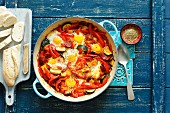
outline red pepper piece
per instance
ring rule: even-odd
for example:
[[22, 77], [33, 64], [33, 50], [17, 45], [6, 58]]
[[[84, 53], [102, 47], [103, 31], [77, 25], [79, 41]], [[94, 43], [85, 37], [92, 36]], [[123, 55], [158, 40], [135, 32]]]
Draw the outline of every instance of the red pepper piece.
[[83, 56], [83, 58], [89, 61], [93, 60], [93, 58], [89, 56]]
[[50, 58], [51, 56], [50, 52], [48, 51], [46, 52], [45, 50], [45, 55], [46, 59]]
[[[105, 36], [107, 35], [101, 35], [101, 36], [105, 41], [105, 45], [109, 45], [109, 42], [107, 37]], [[99, 34], [101, 33], [99, 32], [98, 32]]]
[[62, 32], [61, 35], [62, 35], [66, 37], [74, 37], [74, 34]]
[[80, 32], [82, 32], [84, 34], [88, 34], [89, 32], [89, 30], [83, 29], [81, 29]]
[[57, 35], [61, 37], [63, 41], [67, 41], [66, 40], [65, 36], [64, 36], [60, 34]]
[[84, 92], [78, 92], [78, 97], [83, 96], [84, 96]]
[[79, 54], [83, 53], [83, 48], [79, 48], [79, 50], [78, 48]]
[[102, 84], [101, 84], [97, 87], [100, 88], [104, 86], [107, 82], [109, 78], [109, 76], [106, 76], [103, 80]]
[[67, 42], [66, 40], [64, 44], [66, 45], [64, 46], [69, 48], [72, 47], [73, 44], [72, 43], [70, 40], [67, 40]]
[[74, 32], [79, 35], [80, 31], [79, 29], [74, 29]]
[[37, 61], [38, 63], [38, 67], [42, 66], [44, 64], [41, 64], [39, 59], [39, 57]]
[[92, 40], [86, 40], [85, 43], [89, 45], [90, 44], [92, 44], [96, 41]]
[[112, 48], [112, 45], [110, 44], [108, 44], [108, 46], [111, 52], [112, 50], [113, 52]]
[[76, 45], [77, 44], [72, 42], [72, 44], [71, 48], [73, 49]]
[[82, 75], [79, 74], [75, 71], [70, 71], [79, 78], [80, 78], [84, 79], [85, 77], [86, 76]]
[[97, 27], [95, 27], [94, 26], [93, 31], [96, 31], [97, 29]]
[[49, 44], [45, 46], [44, 45], [44, 50], [47, 51], [49, 51]]
[[100, 55], [100, 56], [102, 59], [107, 61], [108, 60], [112, 57], [110, 56], [112, 55], [108, 56], [103, 53], [101, 54]]
[[47, 62], [46, 53], [44, 51], [40, 51], [42, 52], [39, 52], [38, 65], [38, 66], [42, 66], [43, 65]]
[[71, 96], [75, 98], [82, 96], [84, 96], [85, 95], [84, 90], [78, 89], [79, 88], [76, 89], [71, 92]]
[[86, 45], [88, 49], [87, 52], [87, 53], [91, 53], [91, 46], [90, 45]]
[[85, 57], [80, 56], [80, 58], [79, 56], [76, 62], [76, 64], [79, 63], [81, 63], [85, 65], [86, 64], [86, 60]]
[[96, 57], [96, 59], [100, 61], [103, 65], [106, 71], [106, 73], [110, 73], [110, 65], [102, 59], [100, 57]]
[[78, 96], [78, 94], [73, 90], [71, 93], [71, 95], [73, 98], [77, 98]]
[[48, 78], [49, 80], [51, 78], [49, 70], [45, 67], [44, 69], [45, 73], [45, 74]]
[[57, 57], [54, 53], [52, 49], [50, 47], [50, 53], [53, 58], [57, 58]]
[[81, 70], [84, 66], [84, 64], [80, 62], [76, 64], [75, 70]]
[[55, 86], [56, 90], [57, 91], [61, 90], [59, 88], [59, 84], [62, 82], [60, 81], [64, 81], [69, 77], [67, 76], [63, 77], [65, 78], [61, 78], [58, 80], [57, 81]]
[[60, 55], [55, 48], [54, 50], [53, 48], [53, 52], [57, 57], [60, 56]]
[[49, 81], [48, 80], [49, 85], [54, 86], [55, 86], [55, 80], [59, 78], [60, 75], [56, 75], [50, 74], [50, 78], [51, 77]]
[[97, 57], [99, 56], [95, 54], [91, 54], [87, 53], [87, 54], [83, 56], [88, 57]]
[[80, 56], [77, 61], [76, 64], [80, 63], [84, 65], [86, 65], [86, 62], [89, 61], [93, 60], [93, 58], [89, 56]]
[[95, 36], [98, 38], [99, 42], [103, 48], [105, 45], [105, 43], [101, 36], [98, 34], [99, 33], [94, 31]]
[[93, 28], [91, 27], [93, 27], [91, 23], [90, 23], [88, 27], [88, 29], [91, 35], [92, 33], [93, 35]]
[[53, 58], [56, 58], [61, 55], [55, 50], [55, 49], [54, 45], [50, 44], [49, 46], [50, 50], [50, 53]]
[[71, 66], [71, 62], [68, 62], [67, 65], [68, 68], [73, 68]]
[[44, 75], [43, 70], [39, 67], [38, 69], [39, 73], [41, 76], [42, 78]]
[[56, 31], [63, 32], [62, 27], [62, 25], [59, 25], [56, 29], [58, 30]]
[[106, 32], [104, 32], [100, 31], [99, 33], [98, 31], [98, 34], [103, 35], [105, 36], [106, 34]]
[[74, 23], [70, 26], [65, 29], [67, 30], [73, 29], [79, 26], [79, 22], [75, 22], [77, 23]]
[[61, 81], [60, 86], [60, 92], [63, 94], [67, 93], [66, 92], [66, 86], [64, 81]]
[[81, 87], [85, 89], [96, 89], [97, 87], [98, 86], [93, 83], [87, 82], [82, 82]]
[[39, 66], [38, 70], [42, 78], [47, 81], [49, 80], [47, 76], [46, 76], [43, 71]]
[[46, 64], [47, 69], [49, 70], [51, 68], [50, 65]]
[[86, 37], [85, 38], [88, 40], [93, 40], [93, 38], [92, 34], [88, 34], [84, 36]]
[[83, 68], [86, 64], [87, 60], [89, 61], [93, 60], [93, 58], [88, 56], [82, 56], [78, 57], [78, 58], [76, 62], [76, 70], [79, 70]]

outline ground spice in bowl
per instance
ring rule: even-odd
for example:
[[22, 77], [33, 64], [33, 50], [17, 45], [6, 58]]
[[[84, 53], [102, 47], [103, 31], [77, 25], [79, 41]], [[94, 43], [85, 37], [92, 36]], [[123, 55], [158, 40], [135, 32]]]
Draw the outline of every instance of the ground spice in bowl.
[[126, 42], [128, 44], [135, 44], [139, 42], [142, 37], [142, 31], [140, 27], [135, 24], [128, 24], [126, 25], [122, 28], [120, 34], [121, 32], [121, 36], [124, 42]]

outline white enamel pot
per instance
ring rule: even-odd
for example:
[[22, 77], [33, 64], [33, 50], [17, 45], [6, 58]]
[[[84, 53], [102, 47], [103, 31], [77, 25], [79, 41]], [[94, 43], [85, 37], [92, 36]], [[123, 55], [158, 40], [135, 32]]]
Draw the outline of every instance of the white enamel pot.
[[[118, 32], [116, 26], [111, 22], [106, 20], [101, 22], [102, 23], [98, 23], [92, 20], [86, 18], [74, 17], [70, 17], [72, 18], [68, 18], [62, 19], [60, 20], [55, 22], [45, 29], [42, 33], [38, 39], [34, 48], [33, 59], [33, 64], [35, 73], [37, 78], [36, 79], [33, 83], [33, 88], [36, 94], [42, 98], [46, 99], [47, 98], [51, 96], [53, 96], [57, 98], [65, 101], [74, 102], [80, 102], [88, 100], [93, 98], [97, 96], [103, 92], [109, 85], [113, 79], [116, 71], [118, 61], [117, 60], [117, 52], [116, 47], [113, 40], [117, 35]], [[83, 96], [76, 98], [75, 98], [68, 96], [64, 96], [63, 94], [59, 93], [54, 89], [41, 77], [39, 73], [38, 68], [37, 56], [40, 49], [41, 42], [45, 39], [46, 35], [49, 33], [58, 26], [63, 24], [67, 22], [75, 22], [78, 21], [84, 21], [90, 23], [91, 23], [95, 26], [101, 31], [107, 32], [106, 33], [106, 35], [110, 44], [112, 45], [113, 54], [114, 56], [115, 62], [110, 73], [110, 77], [108, 81], [103, 87], [98, 89], [92, 94]], [[108, 32], [103, 26], [105, 23], [110, 24], [113, 28], [115, 32], [115, 35], [111, 37], [111, 36]], [[48, 93], [45, 95], [41, 94], [37, 89], [36, 84], [39, 83], [43, 86], [43, 87]]]

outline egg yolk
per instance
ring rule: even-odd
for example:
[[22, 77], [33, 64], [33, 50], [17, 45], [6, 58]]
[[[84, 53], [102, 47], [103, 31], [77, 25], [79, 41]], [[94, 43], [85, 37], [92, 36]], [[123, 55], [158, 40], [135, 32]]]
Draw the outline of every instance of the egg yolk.
[[46, 64], [45, 63], [42, 67], [41, 65], [41, 68], [45, 74], [45, 69], [43, 68], [47, 68]]
[[68, 87], [74, 87], [76, 85], [76, 81], [74, 79], [70, 78], [68, 80], [67, 78], [65, 82]]
[[60, 44], [62, 40], [60, 38], [56, 37], [55, 38], [54, 36], [53, 41], [55, 44]]
[[65, 75], [71, 76], [71, 71], [67, 69], [65, 72], [61, 73], [61, 76], [67, 76]]
[[74, 41], [75, 41], [80, 44], [81, 44], [84, 39], [83, 36], [79, 35], [75, 35], [74, 37]]
[[76, 56], [74, 55], [69, 55], [67, 59], [68, 59], [69, 62], [75, 62], [76, 60]]
[[92, 51], [98, 53], [102, 52], [101, 51], [101, 48], [99, 44], [93, 44], [92, 47]]
[[48, 62], [50, 64], [56, 64], [57, 60], [52, 58], [50, 58]]

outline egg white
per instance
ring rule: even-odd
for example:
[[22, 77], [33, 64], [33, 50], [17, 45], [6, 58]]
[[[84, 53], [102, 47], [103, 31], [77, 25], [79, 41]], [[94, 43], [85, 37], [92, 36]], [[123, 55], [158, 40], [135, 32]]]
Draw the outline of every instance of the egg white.
[[93, 76], [91, 77], [97, 79], [100, 77], [100, 73], [101, 69], [100, 68], [101, 64], [99, 60], [97, 63], [97, 65], [91, 67], [91, 72], [89, 73]]
[[53, 64], [48, 63], [49, 66], [54, 69], [59, 66], [60, 68], [61, 66], [63, 70], [64, 69], [67, 67], [66, 63], [60, 62], [55, 62], [57, 63]]
[[77, 56], [76, 57], [76, 59], [73, 63], [72, 61], [72, 65], [76, 65], [75, 64], [79, 55], [79, 51], [76, 49], [70, 49], [70, 48], [66, 50], [63, 54], [64, 60], [65, 58], [65, 63], [68, 63], [69, 61], [68, 57], [71, 55]]
[[[57, 30], [54, 30], [50, 32], [47, 36], [47, 38], [50, 42], [50, 44], [54, 44], [56, 46], [61, 47], [61, 44], [64, 42], [60, 36], [57, 35], [60, 34]], [[57, 44], [53, 42], [53, 40], [55, 37], [61, 40], [61, 43]]]

